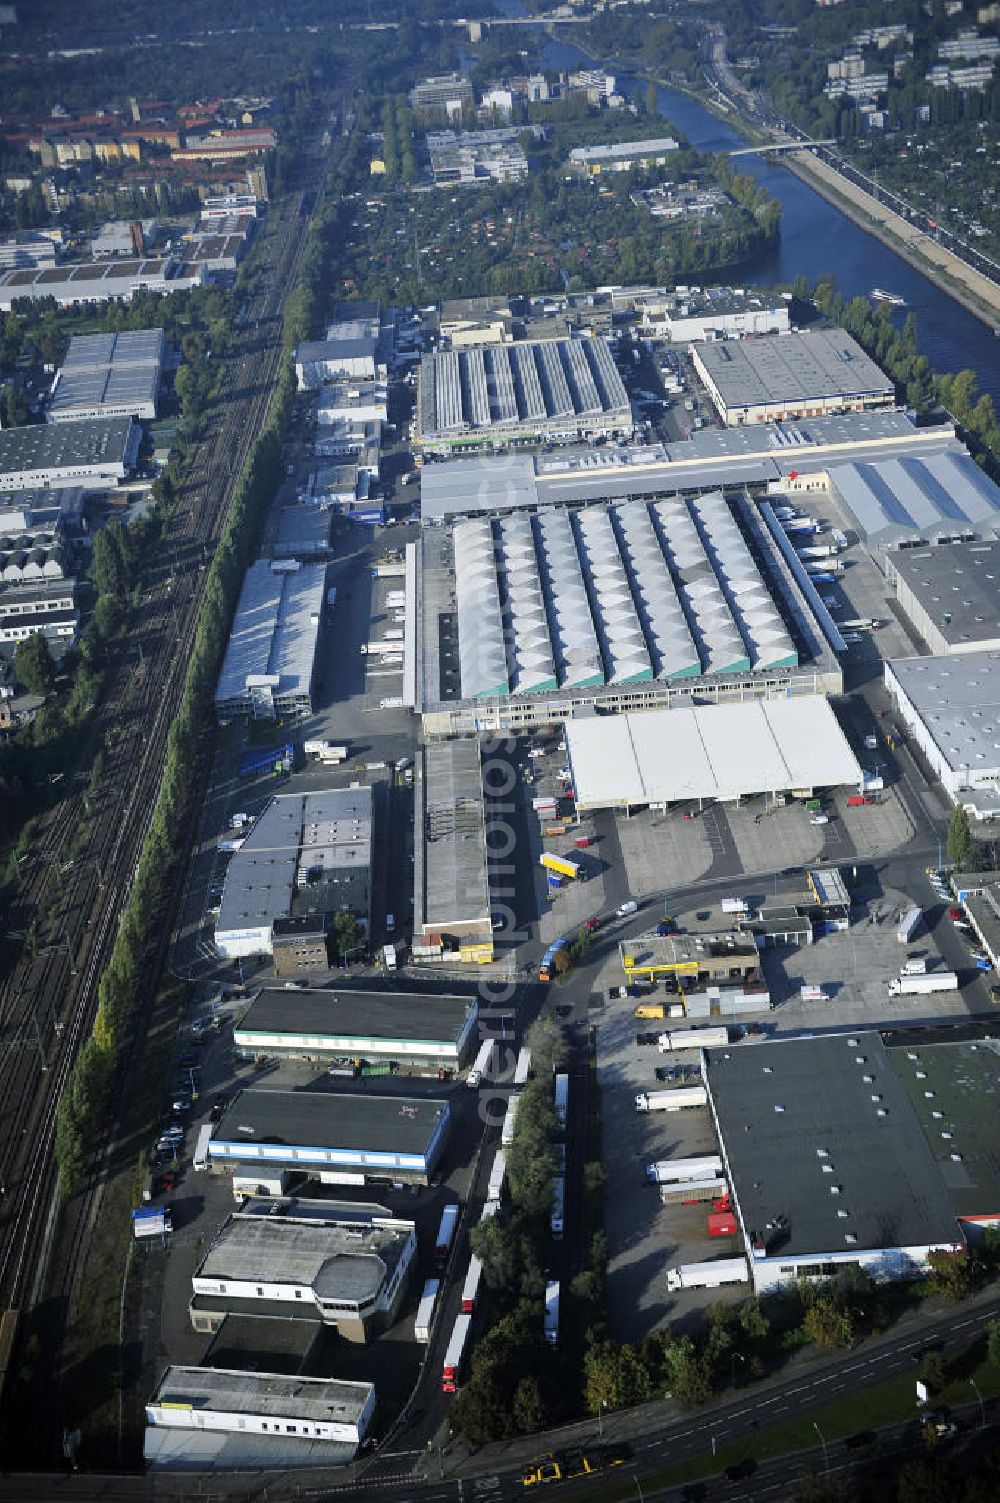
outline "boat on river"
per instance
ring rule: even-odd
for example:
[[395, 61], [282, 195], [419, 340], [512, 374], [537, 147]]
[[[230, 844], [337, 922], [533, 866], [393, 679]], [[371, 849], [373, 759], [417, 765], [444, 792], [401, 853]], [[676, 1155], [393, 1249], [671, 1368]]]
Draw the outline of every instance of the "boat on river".
[[906, 307], [906, 300], [900, 295], [878, 287], [871, 288], [870, 296], [874, 301], [887, 303], [892, 306], [901, 307]]

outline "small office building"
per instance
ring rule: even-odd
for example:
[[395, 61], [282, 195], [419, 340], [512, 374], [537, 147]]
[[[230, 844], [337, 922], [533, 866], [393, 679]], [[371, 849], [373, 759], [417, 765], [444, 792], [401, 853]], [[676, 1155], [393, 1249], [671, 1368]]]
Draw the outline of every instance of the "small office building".
[[335, 986], [328, 989], [266, 988], [259, 992], [234, 1030], [234, 1048], [244, 1056], [294, 1057], [325, 1061], [343, 1058], [390, 1063], [399, 1074], [459, 1070], [477, 1033], [478, 1005], [477, 998], [412, 992], [355, 990]]
[[348, 1173], [361, 1181], [427, 1184], [441, 1155], [450, 1124], [450, 1107], [447, 1100], [319, 1091], [270, 1090], [254, 1087], [242, 1091], [227, 1108], [209, 1144], [209, 1158], [213, 1167], [281, 1168], [340, 1178]]

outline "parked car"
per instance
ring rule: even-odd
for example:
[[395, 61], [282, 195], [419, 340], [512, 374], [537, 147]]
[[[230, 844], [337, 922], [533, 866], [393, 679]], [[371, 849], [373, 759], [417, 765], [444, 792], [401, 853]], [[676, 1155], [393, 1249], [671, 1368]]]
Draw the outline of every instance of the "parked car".
[[161, 1135], [161, 1141], [172, 1141], [177, 1142], [182, 1141], [185, 1135], [184, 1128], [177, 1123], [171, 1123], [162, 1130]]
[[948, 909], [948, 917], [954, 921], [959, 921], [963, 919], [963, 910], [957, 907], [953, 906]]
[[824, 826], [830, 823], [829, 816], [824, 814], [817, 814], [810, 817], [810, 824], [814, 826]]
[[191, 1109], [192, 1103], [190, 1097], [182, 1095], [178, 1095], [171, 1103], [171, 1110], [176, 1113], [187, 1114]]

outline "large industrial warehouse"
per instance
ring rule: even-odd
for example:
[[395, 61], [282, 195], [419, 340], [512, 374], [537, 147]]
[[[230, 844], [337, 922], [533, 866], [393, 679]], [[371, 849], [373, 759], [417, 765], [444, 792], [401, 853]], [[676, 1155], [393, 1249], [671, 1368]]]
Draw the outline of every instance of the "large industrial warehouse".
[[990, 650], [937, 657], [898, 659], [885, 663], [885, 686], [907, 728], [950, 797], [980, 819], [1000, 817], [1000, 655]]
[[449, 453], [465, 448], [496, 448], [543, 439], [580, 440], [596, 436], [629, 437], [633, 426], [630, 402], [607, 339], [596, 338], [545, 340], [448, 351], [425, 355], [421, 363], [418, 399], [419, 442], [427, 453]]
[[886, 576], [894, 586], [900, 606], [934, 656], [980, 651], [1000, 651], [1000, 541], [980, 541], [914, 549], [897, 549], [885, 554]]
[[622, 809], [647, 805], [664, 806], [681, 801], [730, 801], [758, 793], [812, 792], [818, 788], [862, 787], [862, 771], [828, 702], [817, 696], [568, 720], [565, 731], [568, 761], [577, 810]]
[[62, 365], [54, 378], [46, 415], [47, 422], [54, 423], [101, 418], [130, 417], [151, 420], [156, 416], [157, 400], [164, 358], [164, 334], [161, 328], [109, 334], [80, 335], [72, 337]]
[[352, 1172], [370, 1179], [427, 1184], [443, 1148], [450, 1122], [450, 1103], [442, 1099], [298, 1090], [269, 1090], [255, 1087], [239, 1092], [218, 1123], [209, 1145], [209, 1158], [214, 1165], [282, 1168], [323, 1173]]
[[240, 717], [272, 720], [311, 712], [313, 687], [320, 623], [325, 600], [326, 568], [322, 563], [294, 564], [261, 560], [251, 566], [245, 577], [215, 695], [215, 711], [221, 722]]
[[951, 422], [918, 428], [904, 412], [885, 409], [858, 414], [826, 416], [803, 423], [772, 423], [746, 428], [705, 428], [669, 445], [559, 449], [551, 453], [467, 457], [425, 466], [421, 478], [421, 518], [429, 526], [459, 517], [486, 513], [494, 515], [538, 507], [703, 492], [725, 486], [765, 487], [773, 482], [793, 490], [825, 487], [829, 467], [859, 460], [899, 459], [927, 454], [965, 455]]
[[859, 1266], [875, 1279], [909, 1278], [926, 1270], [929, 1251], [959, 1247], [983, 1226], [997, 1224], [1000, 1190], [991, 1140], [1000, 1063], [993, 1041], [971, 1029], [965, 1039], [942, 1042], [905, 1032], [844, 1034], [773, 1041], [753, 1049], [708, 1050], [705, 1084], [756, 1293], [761, 1294], [801, 1278], [826, 1278], [846, 1267]]
[[414, 960], [436, 960], [446, 953], [463, 962], [489, 962], [493, 957], [490, 886], [480, 746], [476, 739], [463, 739], [425, 746], [419, 759], [415, 781], [415, 830], [419, 832], [415, 844], [414, 885]]
[[755, 340], [721, 341], [691, 346], [692, 361], [726, 426], [797, 419], [894, 405], [895, 385], [847, 333], [836, 329], [768, 336]]
[[370, 920], [372, 841], [372, 794], [370, 786], [283, 794], [271, 800], [229, 862], [216, 921], [215, 944], [218, 955], [230, 960], [271, 953], [287, 919], [311, 919], [318, 925], [321, 944], [333, 913], [350, 910], [367, 929]]
[[395, 990], [382, 992], [337, 989], [264, 989], [255, 998], [234, 1031], [234, 1048], [242, 1054], [329, 1060], [342, 1057], [391, 1062], [401, 1074], [445, 1069], [451, 1072], [459, 1069], [475, 1036], [478, 1008], [476, 998]]
[[965, 450], [955, 445], [941, 453], [835, 465], [828, 472], [831, 495], [840, 503], [869, 547], [896, 550], [926, 543], [935, 545], [979, 538], [994, 538], [1000, 525], [1000, 490]]
[[417, 695], [426, 733], [438, 735], [504, 725], [530, 725], [565, 717], [573, 706], [586, 702], [618, 710], [689, 703], [692, 692], [714, 698], [839, 692], [843, 681], [836, 651], [841, 642], [803, 573], [747, 496], [712, 493], [697, 498], [515, 513], [497, 518], [477, 517], [422, 533], [422, 669]]
[[36, 490], [71, 486], [91, 490], [114, 488], [135, 466], [142, 438], [142, 429], [130, 416], [85, 421], [77, 420], [56, 424], [31, 424], [0, 431], [0, 490]]
[[107, 301], [130, 302], [137, 293], [148, 292], [164, 295], [202, 285], [204, 273], [201, 267], [190, 268], [178, 259], [169, 256], [155, 259], [110, 259], [45, 268], [25, 268], [0, 273], [0, 311], [10, 312], [15, 302], [21, 299], [54, 299], [62, 307]]

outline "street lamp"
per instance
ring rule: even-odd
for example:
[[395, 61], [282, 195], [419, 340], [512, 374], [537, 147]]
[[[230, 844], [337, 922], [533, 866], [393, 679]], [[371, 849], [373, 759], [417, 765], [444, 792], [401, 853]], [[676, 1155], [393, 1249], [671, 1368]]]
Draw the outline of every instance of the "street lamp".
[[824, 1472], [827, 1477], [829, 1473], [827, 1446], [824, 1435], [819, 1426], [815, 1420], [812, 1425], [820, 1440], [822, 1446], [824, 1461]]
[[599, 1439], [603, 1441], [603, 1413], [607, 1405], [606, 1401], [602, 1399], [599, 1404], [598, 1418], [599, 1420]]
[[986, 1429], [984, 1400], [981, 1392], [975, 1380], [970, 1376], [969, 1381], [976, 1395], [980, 1408], [981, 1424], [981, 1428]]

